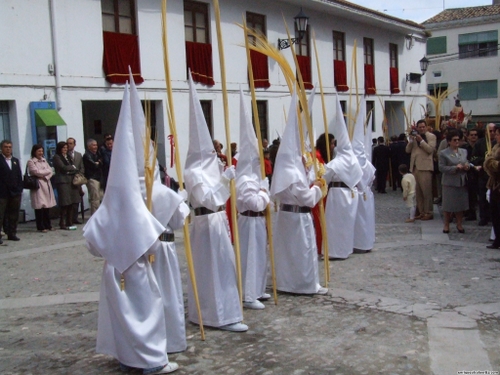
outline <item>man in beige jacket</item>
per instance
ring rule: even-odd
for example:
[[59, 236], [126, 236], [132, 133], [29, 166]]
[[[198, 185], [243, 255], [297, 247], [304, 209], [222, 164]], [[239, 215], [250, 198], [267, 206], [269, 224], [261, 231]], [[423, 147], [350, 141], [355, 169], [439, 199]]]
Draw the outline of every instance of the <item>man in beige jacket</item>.
[[436, 136], [427, 131], [426, 121], [422, 119], [417, 122], [417, 134], [409, 136], [409, 141], [406, 147], [406, 152], [411, 154], [410, 165], [410, 170], [414, 175], [416, 182], [416, 201], [419, 214], [415, 219], [428, 220], [432, 220], [433, 218], [432, 174], [434, 169], [433, 162], [433, 156], [436, 146]]

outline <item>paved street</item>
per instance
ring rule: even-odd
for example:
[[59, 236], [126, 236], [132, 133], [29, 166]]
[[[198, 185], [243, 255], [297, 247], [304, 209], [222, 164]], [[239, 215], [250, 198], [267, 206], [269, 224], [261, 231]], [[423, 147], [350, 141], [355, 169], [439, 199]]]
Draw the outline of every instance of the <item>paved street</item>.
[[[205, 328], [206, 341], [201, 341], [197, 326], [187, 323], [188, 351], [168, 356], [181, 365], [178, 374], [397, 374], [448, 375], [463, 370], [500, 371], [500, 251], [487, 249], [490, 227], [478, 227], [476, 222], [465, 222], [465, 234], [458, 233], [453, 224], [449, 235], [443, 233], [439, 210], [435, 205], [435, 220], [405, 224], [407, 210], [399, 192], [388, 191], [386, 195], [376, 194], [377, 242], [372, 253], [352, 255], [349, 259], [330, 263], [332, 275], [329, 293], [324, 296], [302, 296], [279, 293], [278, 306], [269, 300], [264, 311], [244, 311], [244, 317], [251, 330], [242, 335]], [[81, 230], [38, 233], [32, 223], [20, 224], [19, 242], [5, 241], [0, 247], [0, 374], [120, 374], [117, 363], [112, 358], [95, 353], [99, 284], [103, 261], [90, 255], [85, 248]], [[176, 232], [176, 238], [185, 289], [186, 283], [186, 266], [181, 232]], [[323, 268], [320, 262], [321, 280]]]

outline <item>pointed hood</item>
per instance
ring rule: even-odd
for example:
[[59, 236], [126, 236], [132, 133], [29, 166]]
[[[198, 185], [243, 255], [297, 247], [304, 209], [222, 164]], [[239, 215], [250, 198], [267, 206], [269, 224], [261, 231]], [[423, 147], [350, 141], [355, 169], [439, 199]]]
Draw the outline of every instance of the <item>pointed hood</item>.
[[375, 169], [371, 163], [367, 158], [365, 150], [365, 131], [366, 105], [364, 100], [361, 100], [356, 120], [355, 125], [352, 143], [353, 150], [358, 160], [360, 166], [363, 172], [362, 177], [358, 184], [359, 188], [363, 190], [372, 182], [375, 173]]
[[[364, 144], [367, 160], [371, 162], [372, 158], [372, 131], [371, 126], [367, 126], [365, 130], [364, 139]], [[373, 113], [370, 113], [370, 116], [373, 116]]]
[[305, 170], [302, 162], [302, 158], [299, 133], [298, 129], [297, 106], [297, 96], [294, 91], [292, 98], [288, 115], [286, 128], [283, 134], [275, 162], [275, 166], [273, 176], [273, 181], [271, 185], [271, 195], [274, 196], [287, 188], [291, 185], [302, 181], [304, 185], [308, 186]]
[[[302, 112], [301, 117], [302, 115], [302, 124], [304, 137], [305, 149], [308, 153], [312, 151], [312, 149], [309, 138], [309, 133], [306, 120], [305, 112]], [[312, 116], [312, 110], [315, 96], [316, 92], [316, 87], [314, 87], [308, 99], [308, 111], [310, 116]], [[316, 139], [316, 134], [314, 134], [314, 126], [313, 128], [313, 139]]]
[[165, 229], [146, 208], [141, 194], [135, 154], [134, 134], [132, 128], [132, 118], [128, 83], [126, 85], [115, 136], [113, 151], [105, 196], [99, 208], [92, 216], [84, 228], [84, 237], [108, 262], [121, 273], [128, 269], [131, 265], [151, 247]]
[[257, 187], [260, 187], [261, 174], [260, 157], [258, 147], [258, 142], [249, 112], [245, 104], [243, 92], [240, 87], [240, 140], [239, 147], [240, 149], [238, 161], [236, 168], [236, 188], [247, 181], [253, 181], [257, 183]]
[[[146, 123], [144, 114], [138, 92], [130, 71], [130, 100], [132, 123], [135, 147], [135, 154], [137, 163], [140, 186], [143, 199], [146, 199], [145, 172], [145, 161], [144, 150], [145, 129]], [[158, 161], [154, 160], [153, 162], [155, 166], [152, 202], [153, 200], [153, 215], [165, 225], [167, 224], [179, 205], [183, 201], [182, 197], [171, 189], [161, 183]], [[150, 158], [153, 159], [153, 146], [151, 143], [150, 154]], [[165, 199], [166, 196], [170, 199]]]
[[129, 72], [130, 90], [130, 98], [131, 116], [132, 120], [135, 149], [135, 154], [137, 162], [138, 172], [139, 177], [142, 179], [142, 185], [144, 182], [144, 150], [145, 128], [145, 118], [138, 92], [131, 72]]
[[220, 171], [216, 153], [211, 138], [197, 93], [196, 89], [192, 80], [191, 73], [189, 73], [189, 86], [190, 92], [189, 105], [190, 109], [189, 124], [189, 144], [184, 173], [186, 188], [189, 194], [195, 186], [199, 184], [203, 184], [208, 187], [214, 187], [220, 182]]
[[342, 182], [343, 182], [352, 189], [360, 180], [362, 176], [362, 171], [357, 159], [354, 154], [349, 137], [338, 95], [336, 95], [336, 116], [332, 132], [337, 141], [336, 154], [335, 158], [328, 163], [327, 167], [332, 169]]

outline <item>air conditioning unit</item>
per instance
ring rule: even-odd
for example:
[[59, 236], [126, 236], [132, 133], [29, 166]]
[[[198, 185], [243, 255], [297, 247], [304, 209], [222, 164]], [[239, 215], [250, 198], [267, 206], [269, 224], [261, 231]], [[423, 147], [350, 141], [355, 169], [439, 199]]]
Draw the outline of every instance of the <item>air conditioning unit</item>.
[[409, 81], [411, 83], [421, 83], [421, 80], [422, 74], [418, 73], [410, 73], [408, 74], [407, 75], [407, 81]]

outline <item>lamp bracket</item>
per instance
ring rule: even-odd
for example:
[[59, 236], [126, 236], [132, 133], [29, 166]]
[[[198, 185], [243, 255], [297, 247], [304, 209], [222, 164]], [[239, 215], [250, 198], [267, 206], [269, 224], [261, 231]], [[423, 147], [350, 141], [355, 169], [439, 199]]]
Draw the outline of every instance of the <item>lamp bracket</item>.
[[302, 39], [300, 38], [291, 38], [291, 45], [289, 39], [278, 39], [278, 49], [281, 50], [289, 48], [292, 45], [297, 43]]

